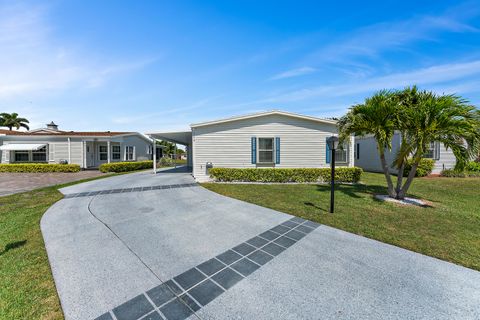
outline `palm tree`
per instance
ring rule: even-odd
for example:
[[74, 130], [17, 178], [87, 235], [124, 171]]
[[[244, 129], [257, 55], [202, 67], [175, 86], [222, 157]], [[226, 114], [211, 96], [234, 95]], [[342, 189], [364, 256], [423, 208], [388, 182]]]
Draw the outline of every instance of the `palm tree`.
[[342, 141], [346, 140], [351, 134], [362, 135], [371, 135], [375, 138], [380, 158], [383, 171], [387, 181], [388, 194], [392, 197], [396, 196], [391, 177], [389, 165], [386, 160], [385, 153], [386, 150], [391, 150], [393, 136], [397, 127], [397, 115], [396, 111], [398, 107], [398, 101], [395, 93], [388, 90], [383, 90], [366, 99], [364, 103], [353, 106], [347, 114], [340, 119], [338, 123], [339, 127], [340, 137]]
[[[395, 165], [398, 169], [410, 155], [413, 160], [412, 167], [403, 186], [397, 190], [397, 198], [403, 199], [412, 182], [419, 164], [427, 149], [432, 143], [441, 142], [447, 149], [451, 149], [456, 159], [456, 168], [461, 169], [478, 154], [480, 146], [480, 112], [476, 107], [469, 105], [468, 101], [456, 95], [440, 95], [427, 91], [418, 91], [416, 87], [403, 89], [399, 94], [402, 101], [402, 106], [399, 110], [399, 129], [402, 133], [402, 146], [395, 158]], [[403, 176], [403, 171], [397, 176]]]
[[163, 152], [165, 156], [172, 157], [175, 152], [179, 149], [174, 145], [176, 144], [166, 141], [163, 140], [158, 144], [164, 146]]
[[17, 130], [21, 127], [25, 128], [29, 131], [29, 126], [26, 124], [30, 122], [25, 118], [19, 118], [17, 113], [10, 113], [12, 114], [6, 113], [1, 113], [0, 116], [0, 126], [7, 127], [8, 127], [11, 131], [14, 126]]
[[[451, 149], [457, 160], [457, 168], [461, 168], [478, 153], [480, 145], [480, 112], [473, 106], [469, 105], [467, 101], [455, 95], [439, 95], [426, 91], [419, 91], [415, 86], [401, 91], [382, 91], [365, 100], [364, 104], [353, 106], [350, 110], [339, 122], [339, 129], [342, 139], [346, 139], [351, 134], [361, 135], [370, 134], [374, 136], [385, 176], [387, 181], [388, 193], [390, 197], [400, 199], [404, 198], [415, 176], [417, 168], [429, 145], [435, 142], [442, 142], [446, 148]], [[390, 165], [398, 169], [396, 188], [393, 185], [388, 165], [385, 159], [385, 149], [391, 150], [392, 137], [395, 131], [400, 132], [402, 141], [401, 147], [395, 156], [395, 161]], [[403, 175], [406, 161], [410, 156], [414, 161], [404, 184]]]

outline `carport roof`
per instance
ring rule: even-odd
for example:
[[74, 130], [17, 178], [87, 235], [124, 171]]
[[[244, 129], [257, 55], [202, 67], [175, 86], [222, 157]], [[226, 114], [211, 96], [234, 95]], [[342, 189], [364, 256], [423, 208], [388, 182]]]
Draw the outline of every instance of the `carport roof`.
[[170, 142], [179, 143], [177, 144], [187, 145], [191, 144], [192, 140], [192, 132], [190, 131], [178, 131], [176, 132], [167, 132], [151, 133], [147, 133], [148, 136], [155, 139], [165, 140]]

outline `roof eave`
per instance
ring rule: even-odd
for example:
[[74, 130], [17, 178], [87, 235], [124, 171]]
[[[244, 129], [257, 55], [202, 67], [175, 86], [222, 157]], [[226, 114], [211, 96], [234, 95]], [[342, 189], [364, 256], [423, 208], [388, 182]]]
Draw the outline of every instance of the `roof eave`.
[[304, 119], [321, 123], [328, 124], [336, 125], [338, 121], [336, 120], [323, 119], [315, 117], [308, 116], [282, 111], [275, 110], [271, 111], [263, 112], [246, 115], [217, 120], [198, 123], [191, 124], [189, 127], [194, 128], [212, 125], [230, 122], [250, 119], [258, 117], [266, 116], [271, 115], [282, 115], [294, 118]]

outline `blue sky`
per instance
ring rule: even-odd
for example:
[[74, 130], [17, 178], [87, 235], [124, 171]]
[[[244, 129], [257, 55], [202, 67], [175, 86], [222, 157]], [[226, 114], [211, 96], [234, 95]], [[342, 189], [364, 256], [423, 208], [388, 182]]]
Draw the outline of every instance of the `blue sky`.
[[399, 88], [412, 84], [441, 93], [457, 93], [480, 106], [480, 2], [422, 1], [332, 1], [326, 2], [310, 1], [76, 1], [28, 2], [0, 1], [0, 111], [17, 112], [30, 119], [34, 128], [53, 120], [66, 130], [132, 130], [144, 132], [187, 129], [190, 123], [265, 110], [277, 109], [323, 117], [341, 116], [353, 104], [382, 88]]

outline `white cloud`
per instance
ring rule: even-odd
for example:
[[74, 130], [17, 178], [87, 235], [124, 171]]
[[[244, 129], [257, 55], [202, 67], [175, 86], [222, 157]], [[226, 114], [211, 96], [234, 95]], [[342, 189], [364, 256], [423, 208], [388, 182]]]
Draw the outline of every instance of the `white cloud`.
[[115, 75], [133, 71], [150, 63], [155, 59], [140, 59], [140, 61], [116, 62], [114, 58], [105, 58], [96, 56], [92, 53], [81, 52], [78, 48], [74, 50], [55, 40], [55, 36], [48, 22], [48, 8], [30, 4], [26, 5], [12, 2], [11, 4], [0, 4], [0, 68], [1, 72], [0, 83], [0, 98], [8, 98], [26, 94], [43, 93], [53, 90], [61, 90], [76, 87], [91, 87], [100, 86]]
[[292, 69], [275, 75], [270, 78], [270, 80], [277, 80], [289, 78], [296, 77], [312, 73], [316, 71], [316, 69], [311, 67], [302, 67], [300, 68]]
[[[320, 96], [329, 97], [334, 97], [345, 96], [375, 91], [387, 88], [401, 88], [410, 85], [416, 84], [422, 86], [443, 83], [460, 79], [465, 79], [472, 76], [480, 75], [480, 60], [477, 60], [468, 62], [438, 65], [402, 73], [394, 73], [389, 75], [365, 79], [360, 82], [356, 81], [345, 84], [322, 86], [303, 89], [285, 93], [281, 95], [261, 100], [266, 103], [273, 102], [287, 102], [303, 100]], [[468, 86], [464, 83], [461, 88], [470, 88], [473, 86]], [[449, 88], [444, 86], [443, 88]]]
[[438, 15], [424, 15], [416, 16], [410, 19], [390, 22], [384, 22], [371, 25], [358, 29], [342, 37], [338, 40], [313, 52], [303, 59], [303, 63], [319, 63], [327, 61], [340, 63], [346, 65], [355, 64], [354, 58], [380, 59], [382, 52], [390, 50], [399, 50], [416, 41], [436, 41], [436, 37], [439, 33], [444, 32], [462, 33], [465, 32], [479, 32], [479, 29], [467, 23], [470, 18], [478, 15], [479, 8], [476, 4], [472, 6], [460, 6], [448, 9], [444, 14]]

